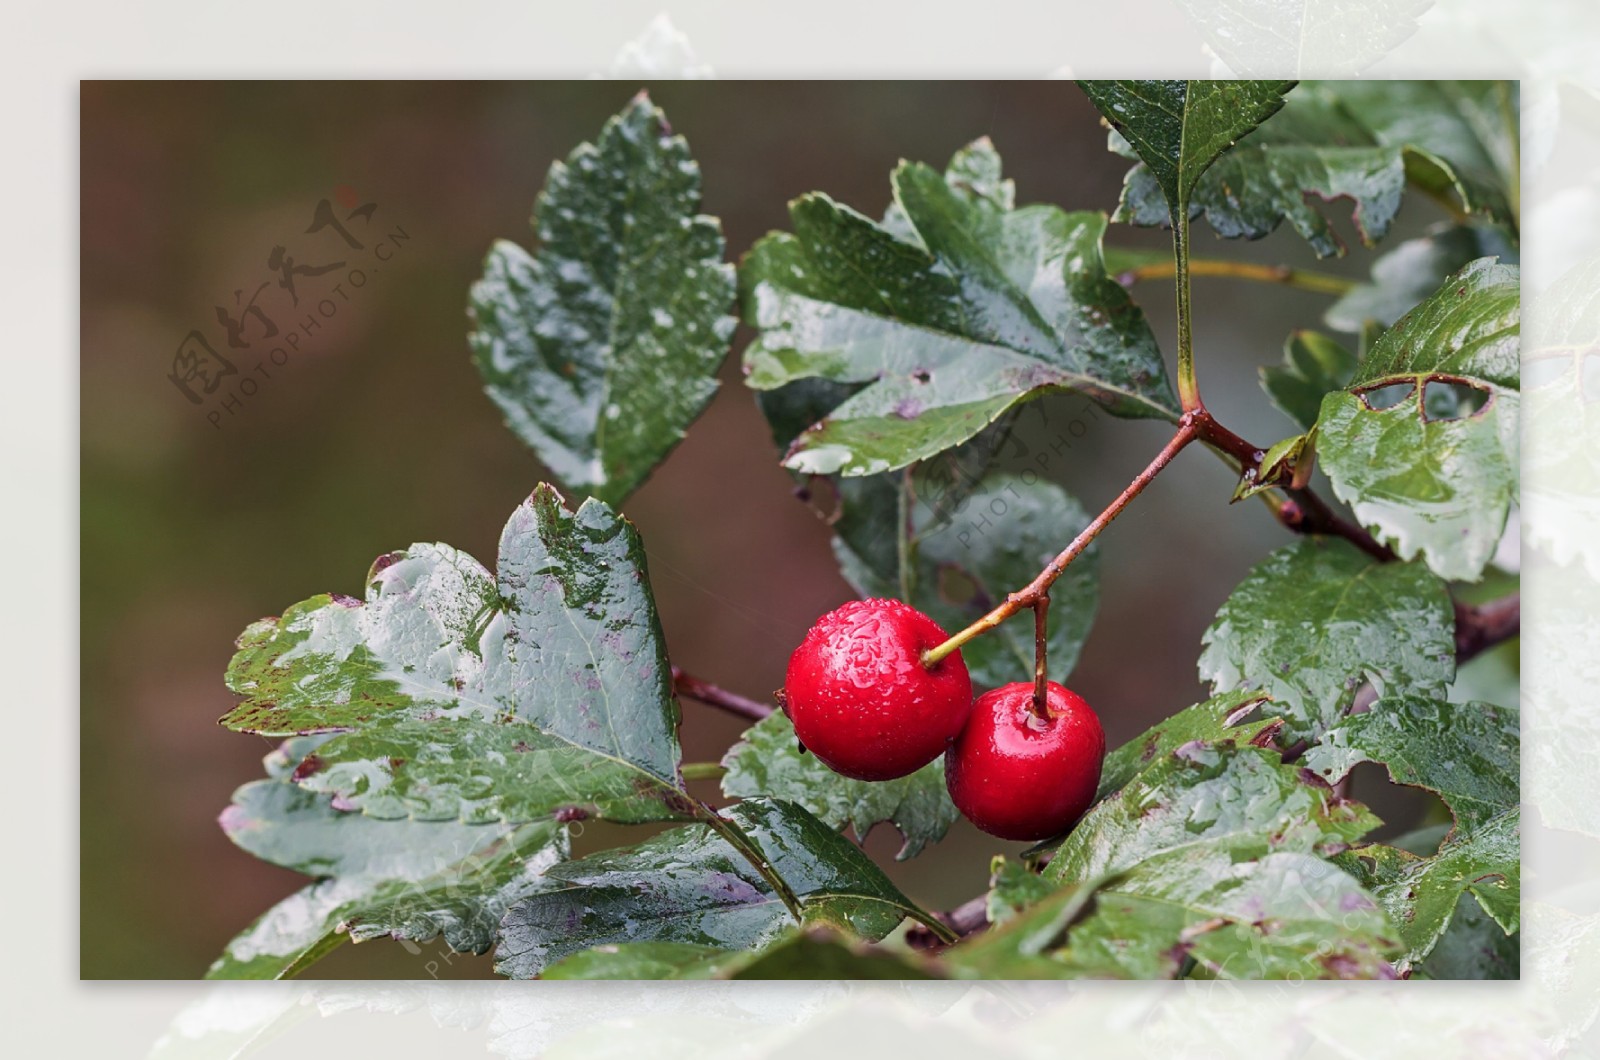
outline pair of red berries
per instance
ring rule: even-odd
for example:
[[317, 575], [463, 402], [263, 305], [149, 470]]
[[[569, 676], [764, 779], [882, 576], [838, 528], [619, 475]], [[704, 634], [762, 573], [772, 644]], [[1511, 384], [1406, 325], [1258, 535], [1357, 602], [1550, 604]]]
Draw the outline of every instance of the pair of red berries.
[[1037, 841], [1064, 832], [1089, 808], [1097, 789], [1105, 752], [1104, 734], [1097, 716], [1082, 698], [1053, 681], [1047, 685], [1047, 718], [1034, 711], [1032, 682], [1007, 684], [973, 700], [970, 676], [958, 651], [927, 667], [922, 654], [947, 640], [945, 632], [927, 615], [899, 601], [875, 599], [848, 603], [818, 620], [791, 657], [785, 684], [785, 709], [803, 746], [834, 771], [854, 779], [882, 781], [905, 776], [945, 753], [947, 787], [954, 803], [979, 829], [1004, 839]]

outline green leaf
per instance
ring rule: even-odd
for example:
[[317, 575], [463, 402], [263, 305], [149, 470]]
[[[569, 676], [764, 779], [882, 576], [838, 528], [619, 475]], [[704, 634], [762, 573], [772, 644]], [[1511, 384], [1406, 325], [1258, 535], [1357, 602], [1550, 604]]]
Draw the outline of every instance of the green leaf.
[[1070, 925], [1086, 914], [1102, 880], [1079, 886], [1058, 888], [993, 927], [943, 952], [942, 960], [955, 978], [1015, 979], [1132, 978], [1118, 962], [1103, 959], [1087, 961], [1063, 954], [1060, 944]]
[[1384, 696], [1405, 692], [1441, 695], [1454, 673], [1454, 616], [1446, 586], [1421, 564], [1375, 561], [1341, 538], [1305, 538], [1275, 551], [1239, 583], [1204, 634], [1198, 670], [1217, 692], [1246, 688], [1259, 689], [1271, 697], [1291, 736], [1313, 735], [1335, 722], [1352, 702], [1362, 681], [1371, 680]]
[[1475, 899], [1462, 893], [1445, 931], [1427, 957], [1415, 966], [1413, 977], [1440, 980], [1516, 980], [1520, 978], [1520, 933], [1508, 934], [1484, 912]]
[[[596, 945], [649, 941], [688, 943], [725, 949], [747, 949], [768, 943], [794, 921], [780, 899], [734, 848], [707, 825], [693, 825], [665, 832], [635, 847], [610, 851], [552, 867], [544, 884], [507, 912], [497, 953], [497, 970], [517, 978], [531, 978], [556, 961]], [[777, 800], [749, 800], [724, 810], [724, 816], [745, 835], [800, 899], [807, 922], [830, 924], [871, 940], [881, 938], [918, 910], [857, 847], [797, 805]]]
[[1350, 504], [1357, 518], [1406, 560], [1420, 555], [1439, 576], [1455, 580], [1477, 580], [1495, 551], [1519, 488], [1519, 270], [1481, 258], [1467, 266], [1388, 330], [1365, 355], [1347, 389], [1324, 397], [1317, 426], [1318, 453], [1336, 496]]
[[1045, 870], [1046, 878], [1063, 883], [1076, 883], [1134, 868], [1147, 860], [1191, 844], [1205, 844], [1213, 851], [1226, 851], [1237, 861], [1258, 859], [1274, 852], [1320, 853], [1344, 848], [1376, 827], [1379, 821], [1361, 804], [1336, 798], [1330, 786], [1312, 772], [1282, 763], [1280, 752], [1253, 747], [1211, 746], [1196, 740], [1159, 759], [1089, 812], [1063, 841]]
[[1172, 218], [1187, 217], [1189, 201], [1203, 174], [1241, 139], [1284, 106], [1284, 95], [1296, 84], [1292, 81], [1192, 81], [1125, 80], [1078, 82], [1085, 93], [1143, 164], [1165, 198]]
[[680, 943], [656, 942], [628, 942], [602, 945], [570, 956], [545, 970], [541, 979], [598, 980], [705, 979], [827, 980], [936, 979], [930, 964], [911, 955], [863, 945], [824, 928], [791, 929], [759, 950], [730, 950]]
[[386, 936], [421, 943], [441, 935], [456, 952], [480, 953], [488, 950], [505, 909], [537, 885], [543, 872], [568, 854], [566, 827], [553, 823], [468, 825], [456, 822], [385, 821], [335, 808], [330, 797], [310, 793], [281, 776], [241, 786], [220, 819], [224, 831], [239, 847], [265, 860], [321, 879], [274, 906], [230, 943], [206, 975], [215, 979], [279, 978], [293, 976], [342, 943]]
[[717, 390], [715, 374], [728, 350], [736, 320], [729, 313], [735, 290], [733, 267], [723, 263], [723, 240], [717, 219], [700, 215], [700, 172], [683, 138], [671, 134], [664, 115], [642, 94], [606, 124], [598, 139], [552, 165], [536, 208], [538, 254], [507, 241], [496, 242], [471, 293], [473, 355], [487, 392], [505, 414], [508, 425], [566, 485], [614, 505], [638, 487], [680, 439]]
[[1095, 895], [1094, 912], [1070, 930], [1064, 956], [1070, 961], [1116, 965], [1131, 979], [1170, 978], [1192, 959], [1196, 974], [1222, 979], [1364, 979], [1393, 976], [1388, 959], [1395, 951], [1394, 930], [1375, 901], [1348, 875], [1316, 856], [1291, 852], [1273, 853], [1257, 861], [1236, 863], [1226, 847], [1194, 842], [1149, 859]]
[[797, 803], [833, 829], [849, 826], [862, 838], [879, 822], [891, 822], [905, 840], [897, 858], [903, 860], [919, 854], [926, 844], [941, 840], [959, 815], [946, 792], [943, 757], [906, 777], [884, 782], [864, 782], [841, 777], [801, 749], [790, 720], [779, 712], [753, 725], [722, 759], [727, 770], [721, 782], [724, 795], [735, 798], [765, 796]]
[[[1514, 227], [1517, 90], [1515, 82], [1385, 81], [1304, 82], [1287, 98], [1286, 105], [1243, 143], [1219, 159], [1196, 185], [1188, 202], [1188, 217], [1203, 217], [1223, 238], [1263, 238], [1286, 219], [1321, 258], [1344, 253], [1344, 247], [1317, 202], [1348, 200], [1361, 241], [1370, 246], [1387, 233], [1398, 211], [1408, 182], [1434, 198], [1459, 202], [1462, 212]], [[1167, 173], [1142, 164], [1129, 172], [1115, 220], [1146, 226], [1169, 225], [1172, 215]]]
[[[1155, 339], [1125, 290], [1106, 275], [1099, 251], [1106, 218], [1096, 213], [1065, 213], [1049, 205], [1007, 209], [1004, 195], [985, 194], [963, 176], [943, 175], [925, 165], [904, 162], [893, 174], [895, 200], [902, 220], [885, 227], [817, 192], [790, 204], [794, 235], [775, 233], [756, 244], [739, 271], [745, 318], [762, 333], [744, 355], [748, 386], [763, 391], [812, 377], [861, 387], [793, 442], [784, 465], [801, 472], [860, 476], [899, 468], [967, 441], [1013, 406], [1057, 389], [1088, 393], [1117, 414], [1176, 419], [1175, 403]], [[993, 155], [988, 147], [973, 145], [968, 155]]]
[[1159, 758], [1169, 756], [1185, 745], [1200, 743], [1215, 747], [1244, 746], [1270, 746], [1283, 722], [1270, 714], [1264, 694], [1249, 692], [1226, 692], [1179, 711], [1108, 754], [1103, 765], [1097, 801], [1124, 787], [1141, 771]]
[[1058, 885], [1022, 863], [997, 855], [991, 862], [990, 889], [987, 895], [986, 914], [991, 925], [1000, 925], [1029, 907], [1053, 894], [1059, 889]]
[[1302, 330], [1293, 332], [1285, 344], [1284, 364], [1280, 366], [1263, 366], [1260, 370], [1261, 386], [1275, 405], [1301, 427], [1309, 431], [1316, 423], [1323, 398], [1327, 393], [1344, 388], [1355, 374], [1357, 356], [1337, 341], [1316, 332]]
[[511, 517], [502, 536], [497, 576], [447, 545], [421, 545], [380, 558], [369, 576], [365, 602], [342, 596], [317, 596], [246, 630], [228, 673], [229, 688], [246, 699], [221, 720], [232, 730], [275, 735], [336, 732], [296, 769], [294, 778], [303, 788], [335, 794], [343, 805], [380, 817], [523, 821], [553, 814], [639, 821], [693, 816], [678, 773], [677, 717], [668, 664], [636, 530], [598, 500], [569, 513], [554, 490], [542, 485]]
[[1520, 712], [1480, 702], [1456, 703], [1424, 696], [1400, 695], [1378, 699], [1368, 712], [1351, 716], [1329, 731], [1305, 756], [1306, 767], [1335, 782], [1361, 761], [1383, 764], [1395, 783], [1425, 788], [1439, 794], [1450, 808], [1459, 831], [1472, 832], [1520, 801]]
[[[914, 488], [928, 479], [912, 476], [914, 501], [900, 493], [855, 499], [856, 513], [851, 515], [852, 497], [844, 497], [844, 514], [836, 526], [834, 549], [845, 578], [863, 597], [902, 597], [952, 633], [980, 618], [1012, 592], [1024, 586], [1090, 522], [1090, 516], [1066, 491], [1030, 471], [1022, 474], [991, 472], [952, 508], [948, 498], [936, 503], [927, 491], [917, 495]], [[1098, 549], [1091, 544], [1054, 583], [1047, 635], [1048, 659], [1052, 676], [1061, 681], [1072, 671], [1091, 628], [1098, 602]], [[963, 647], [962, 656], [975, 686], [989, 688], [1032, 677], [1034, 662], [1033, 624], [1018, 619]], [[911, 525], [908, 547], [885, 555], [884, 538], [893, 544], [898, 521], [904, 517]]]
[[1470, 833], [1458, 832], [1433, 856], [1420, 857], [1395, 848], [1376, 844], [1358, 848], [1337, 857], [1338, 863], [1358, 876], [1380, 901], [1399, 930], [1406, 947], [1402, 968], [1429, 955], [1448, 927], [1463, 892], [1471, 893], [1488, 916], [1508, 935], [1520, 927], [1520, 811], [1512, 807]]
[[[1327, 325], [1338, 330], [1355, 333], [1372, 323], [1387, 328], [1440, 287], [1453, 274], [1478, 258], [1493, 257], [1508, 265], [1518, 263], [1518, 249], [1502, 228], [1483, 224], [1462, 225], [1452, 224], [1437, 227], [1426, 235], [1400, 243], [1375, 261], [1371, 270], [1372, 282], [1357, 286], [1334, 303], [1323, 316]], [[1347, 379], [1328, 389], [1342, 389]]]

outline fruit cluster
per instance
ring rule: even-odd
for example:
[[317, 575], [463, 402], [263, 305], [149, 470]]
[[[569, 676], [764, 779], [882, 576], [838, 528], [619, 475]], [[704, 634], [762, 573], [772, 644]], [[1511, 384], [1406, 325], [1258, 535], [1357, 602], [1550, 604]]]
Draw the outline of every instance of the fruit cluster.
[[946, 641], [946, 634], [930, 617], [897, 600], [871, 599], [849, 603], [819, 618], [790, 659], [782, 699], [802, 745], [838, 774], [877, 782], [905, 776], [945, 754], [947, 787], [954, 803], [979, 829], [1001, 838], [1025, 841], [1045, 839], [1067, 831], [1090, 806], [1098, 786], [1106, 748], [1098, 717], [1081, 697], [1050, 681], [1042, 710], [1035, 703], [1033, 682], [1012, 683], [985, 693], [974, 702], [970, 677], [959, 650], [928, 666], [923, 654]]

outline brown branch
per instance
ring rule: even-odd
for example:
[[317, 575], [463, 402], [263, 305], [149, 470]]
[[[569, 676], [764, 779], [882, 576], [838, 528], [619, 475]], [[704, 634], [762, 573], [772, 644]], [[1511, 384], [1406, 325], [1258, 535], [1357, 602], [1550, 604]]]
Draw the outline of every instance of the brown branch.
[[[1456, 660], [1458, 667], [1485, 651], [1520, 634], [1520, 591], [1481, 605], [1470, 605], [1454, 600]], [[1376, 689], [1369, 682], [1361, 687], [1346, 714], [1351, 715], [1367, 712], [1377, 700]], [[1310, 746], [1310, 741], [1302, 739], [1283, 750], [1283, 761], [1290, 762], [1298, 760]]]
[[[986, 928], [989, 923], [987, 911], [987, 894], [981, 894], [948, 912], [933, 914], [936, 918], [958, 936], [963, 938]], [[915, 925], [907, 931], [905, 938], [908, 945], [918, 950], [929, 950], [943, 947], [946, 943], [925, 925]]]
[[759, 721], [772, 713], [774, 708], [770, 705], [758, 702], [728, 691], [697, 678], [676, 667], [671, 668], [674, 692], [681, 697], [692, 699], [753, 721]]
[[[1385, 561], [1396, 559], [1395, 554], [1360, 527], [1342, 518], [1309, 488], [1285, 487], [1282, 501], [1272, 504], [1274, 515], [1287, 528], [1297, 533], [1333, 535], [1343, 537], [1377, 559]], [[1199, 439], [1237, 462], [1242, 476], [1259, 473], [1264, 451], [1222, 425], [1203, 409], [1194, 414]]]
[[1455, 636], [1458, 666], [1490, 648], [1520, 634], [1520, 592], [1514, 592], [1505, 597], [1480, 605], [1455, 604], [1456, 631]]

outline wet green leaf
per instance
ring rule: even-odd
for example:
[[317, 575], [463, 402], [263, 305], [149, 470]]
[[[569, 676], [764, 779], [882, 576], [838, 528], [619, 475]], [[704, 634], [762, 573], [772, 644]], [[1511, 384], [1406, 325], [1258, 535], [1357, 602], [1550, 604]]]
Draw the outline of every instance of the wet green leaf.
[[1420, 857], [1381, 843], [1360, 847], [1339, 856], [1336, 861], [1363, 881], [1385, 908], [1401, 934], [1406, 947], [1402, 968], [1429, 955], [1448, 927], [1463, 892], [1471, 893], [1488, 916], [1507, 934], [1517, 931], [1520, 925], [1520, 810], [1513, 808], [1494, 817], [1470, 833], [1459, 831], [1432, 856]]
[[997, 855], [991, 862], [990, 887], [987, 897], [986, 912], [990, 924], [999, 925], [1059, 890], [1058, 885], [1022, 863]]
[[1455, 672], [1454, 613], [1445, 585], [1422, 564], [1375, 561], [1341, 538], [1305, 538], [1275, 551], [1239, 583], [1204, 634], [1198, 670], [1216, 691], [1256, 688], [1271, 696], [1290, 736], [1313, 736], [1340, 718], [1364, 680], [1370, 680], [1385, 696], [1404, 692], [1440, 696]]
[[[1461, 225], [1451, 224], [1437, 227], [1424, 236], [1402, 242], [1376, 259], [1371, 270], [1371, 282], [1359, 285], [1336, 301], [1323, 316], [1328, 326], [1346, 332], [1358, 332], [1372, 322], [1387, 329], [1429, 295], [1433, 294], [1450, 276], [1478, 258], [1493, 257], [1505, 264], [1518, 264], [1519, 250], [1502, 228], [1484, 224]], [[1343, 388], [1342, 382], [1328, 389]]]
[[1105, 960], [1084, 960], [1066, 955], [1060, 946], [1070, 925], [1086, 914], [1100, 881], [1079, 886], [1056, 888], [989, 929], [945, 951], [940, 957], [954, 978], [1011, 979], [1130, 978], [1125, 969], [1116, 962]]
[[472, 287], [472, 351], [487, 392], [505, 414], [508, 425], [565, 484], [616, 506], [638, 486], [679, 440], [716, 391], [715, 373], [728, 351], [736, 319], [728, 314], [736, 292], [732, 266], [723, 263], [723, 237], [716, 219], [699, 214], [700, 172], [683, 138], [671, 134], [663, 113], [642, 94], [605, 125], [596, 143], [580, 145], [565, 162], [553, 163], [536, 207], [537, 251], [532, 255], [514, 242], [498, 241], [486, 259], [483, 277]]
[[1328, 784], [1312, 772], [1281, 761], [1280, 752], [1252, 747], [1212, 746], [1195, 740], [1156, 760], [1136, 777], [1093, 808], [1063, 841], [1045, 870], [1046, 877], [1060, 883], [1077, 883], [1135, 868], [1150, 859], [1191, 844], [1203, 843], [1214, 853], [1226, 852], [1236, 861], [1254, 860], [1276, 852], [1321, 853], [1345, 848], [1380, 823], [1362, 804], [1336, 798]]
[[1316, 423], [1323, 397], [1330, 392], [1344, 388], [1355, 374], [1357, 356], [1338, 342], [1315, 331], [1295, 331], [1285, 343], [1283, 365], [1263, 366], [1260, 370], [1261, 386], [1275, 405], [1301, 427], [1309, 431]]
[[1093, 913], [1071, 929], [1064, 956], [1072, 961], [1118, 965], [1130, 979], [1172, 978], [1192, 959], [1195, 976], [1225, 979], [1367, 979], [1393, 976], [1388, 960], [1395, 952], [1395, 932], [1382, 911], [1354, 879], [1320, 858], [1303, 853], [1277, 852], [1256, 861], [1236, 862], [1225, 843], [1198, 842], [1174, 848], [1146, 861], [1096, 894]]
[[865, 782], [842, 777], [801, 749], [789, 719], [777, 712], [752, 726], [722, 759], [727, 771], [722, 780], [722, 793], [735, 799], [763, 796], [796, 802], [832, 828], [852, 827], [858, 837], [864, 837], [875, 824], [889, 821], [904, 837], [899, 859], [914, 857], [929, 843], [942, 839], [959, 814], [946, 792], [943, 757], [908, 776], [885, 782]]
[[1348, 388], [1324, 397], [1317, 426], [1319, 458], [1337, 496], [1350, 504], [1357, 518], [1406, 560], [1420, 555], [1438, 575], [1454, 580], [1477, 580], [1495, 551], [1519, 487], [1519, 346], [1520, 294], [1518, 269], [1481, 259], [1465, 267], [1386, 332], [1362, 360]]
[[935, 979], [931, 963], [912, 955], [864, 945], [822, 928], [789, 929], [761, 950], [728, 950], [682, 943], [630, 942], [602, 945], [573, 955], [544, 970], [542, 979], [631, 980], [674, 979], [832, 980]]
[[892, 470], [956, 446], [1021, 402], [1057, 389], [1086, 392], [1118, 414], [1173, 419], [1176, 405], [1154, 337], [1124, 289], [1106, 275], [1099, 253], [1105, 217], [1038, 206], [1010, 209], [991, 178], [975, 182], [970, 175], [978, 157], [999, 173], [992, 147], [971, 146], [947, 175], [921, 164], [903, 163], [892, 175], [896, 205], [886, 227], [818, 192], [790, 204], [794, 234], [771, 234], [753, 248], [739, 272], [745, 318], [762, 333], [744, 355], [749, 386], [771, 390], [799, 379], [818, 378], [861, 387], [820, 422], [796, 437], [784, 464], [797, 471], [860, 476]]
[[[730, 949], [759, 948], [795, 922], [777, 895], [741, 855], [707, 825], [693, 825], [667, 831], [637, 846], [610, 851], [552, 867], [543, 885], [507, 912], [497, 953], [497, 970], [517, 978], [531, 978], [555, 962], [593, 946], [643, 941], [674, 942]], [[838, 833], [795, 804], [773, 800], [747, 800], [723, 812], [743, 832], [800, 899], [807, 922], [833, 925], [867, 939], [880, 939], [917, 909], [867, 857]]]
[[[952, 634], [984, 615], [1011, 593], [1028, 584], [1090, 521], [1090, 515], [1060, 487], [1032, 473], [993, 472], [968, 487], [967, 495], [951, 502], [949, 494], [932, 494], [930, 475], [913, 476], [911, 492], [843, 499], [847, 514], [854, 499], [856, 513], [836, 524], [835, 552], [846, 580], [863, 596], [904, 597]], [[1091, 628], [1098, 602], [1098, 548], [1091, 544], [1053, 584], [1047, 637], [1050, 674], [1060, 682], [1072, 671]], [[1019, 617], [961, 649], [975, 687], [990, 688], [1032, 677], [1034, 662], [1034, 628], [1030, 618]], [[901, 518], [910, 524], [908, 548], [891, 552], [892, 563], [885, 570], [884, 538], [892, 544]]]
[[337, 732], [298, 767], [293, 779], [308, 790], [335, 794], [343, 805], [381, 817], [521, 821], [554, 814], [638, 821], [690, 816], [680, 779], [670, 674], [636, 529], [597, 500], [570, 513], [552, 488], [542, 485], [513, 515], [502, 536], [497, 576], [447, 545], [421, 545], [380, 558], [369, 577], [365, 602], [342, 596], [317, 596], [246, 630], [228, 673], [229, 688], [246, 699], [221, 720], [236, 731], [276, 735]]
[[1473, 897], [1462, 893], [1445, 931], [1427, 957], [1415, 966], [1413, 977], [1440, 980], [1516, 980], [1520, 978], [1520, 933], [1508, 934], [1486, 914]]
[[[1432, 197], [1458, 204], [1462, 212], [1515, 226], [1511, 192], [1515, 180], [1518, 100], [1515, 81], [1308, 81], [1290, 93], [1281, 111], [1265, 122], [1241, 145], [1221, 157], [1199, 181], [1189, 202], [1189, 217], [1204, 217], [1218, 235], [1229, 238], [1265, 236], [1286, 219], [1321, 258], [1344, 253], [1344, 247], [1317, 201], [1349, 200], [1353, 220], [1364, 243], [1371, 245], [1388, 233], [1408, 183]], [[1115, 219], [1145, 226], [1170, 224], [1168, 174], [1142, 165], [1129, 172]]]
[[[506, 908], [537, 885], [543, 872], [568, 854], [566, 827], [553, 822], [471, 825], [454, 822], [382, 821], [358, 812], [335, 809], [331, 797], [302, 790], [281, 772], [277, 777], [241, 786], [220, 819], [224, 832], [240, 847], [262, 859], [320, 879], [275, 905], [232, 941], [206, 974], [213, 979], [281, 978], [296, 975], [342, 942], [388, 937], [423, 943], [441, 935], [456, 952], [480, 953], [488, 950]], [[294, 748], [287, 761], [298, 762], [311, 747]]]
[[1353, 715], [1323, 735], [1318, 744], [1307, 751], [1305, 765], [1333, 783], [1362, 761], [1383, 764], [1395, 783], [1425, 788], [1439, 794], [1450, 808], [1458, 830], [1470, 832], [1482, 827], [1489, 819], [1517, 805], [1520, 797], [1520, 712], [1482, 702], [1457, 703], [1425, 696], [1384, 696], [1365, 713]]
[[1269, 746], [1281, 726], [1263, 693], [1234, 691], [1223, 693], [1179, 711], [1108, 754], [1103, 766], [1097, 801], [1122, 788], [1147, 766], [1189, 744], [1198, 743], [1221, 748], [1250, 745]]
[[1185, 217], [1191, 197], [1205, 172], [1244, 137], [1284, 106], [1284, 94], [1296, 84], [1292, 81], [1120, 80], [1078, 82], [1086, 94], [1142, 164], [1142, 171], [1154, 180], [1170, 211], [1169, 217]]

